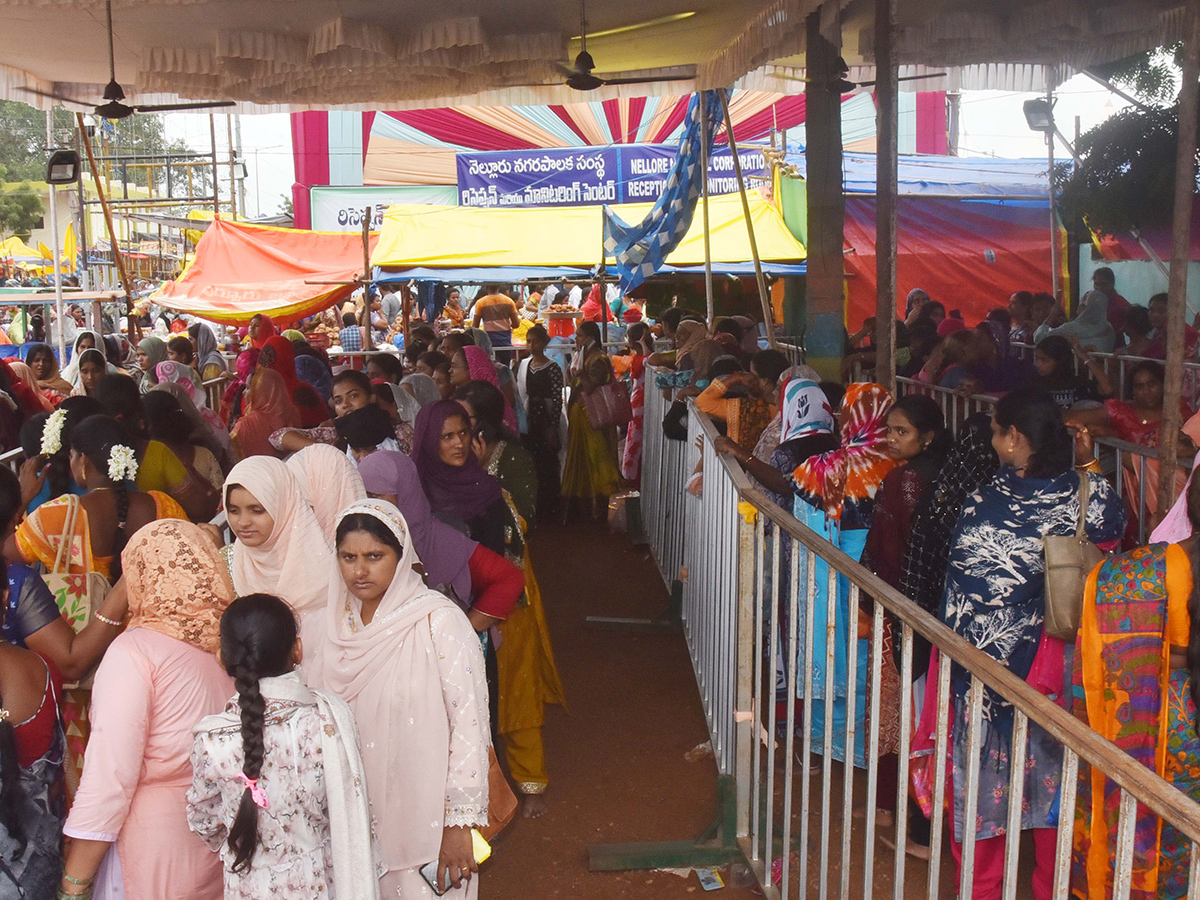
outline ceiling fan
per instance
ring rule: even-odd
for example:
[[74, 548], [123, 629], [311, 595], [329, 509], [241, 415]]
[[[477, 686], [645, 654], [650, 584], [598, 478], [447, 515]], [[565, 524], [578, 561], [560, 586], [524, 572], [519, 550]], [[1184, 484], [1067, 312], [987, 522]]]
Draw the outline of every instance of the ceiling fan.
[[[594, 75], [595, 62], [587, 49], [587, 26], [585, 6], [585, 0], [581, 0], [581, 31], [580, 35], [581, 51], [576, 57], [572, 68], [558, 63], [557, 66], [565, 76], [565, 85], [579, 91], [591, 91], [607, 85], [627, 85], [692, 80], [693, 75], [665, 75], [656, 77], [604, 78]], [[673, 16], [646, 22], [641, 25], [622, 28], [614, 31], [628, 31], [640, 27], [647, 27], [671, 19], [679, 18], [682, 16]]]
[[[233, 101], [190, 102], [171, 104], [131, 106], [122, 102], [126, 95], [115, 77], [115, 66], [111, 0], [106, 0], [106, 10], [108, 45], [110, 68], [110, 81], [104, 89], [102, 98], [105, 102], [94, 107], [94, 114], [107, 119], [124, 119], [136, 113], [148, 114], [152, 113], [232, 107], [236, 105]], [[17, 90], [65, 103], [88, 107], [91, 103], [53, 92], [46, 92], [23, 86]]]

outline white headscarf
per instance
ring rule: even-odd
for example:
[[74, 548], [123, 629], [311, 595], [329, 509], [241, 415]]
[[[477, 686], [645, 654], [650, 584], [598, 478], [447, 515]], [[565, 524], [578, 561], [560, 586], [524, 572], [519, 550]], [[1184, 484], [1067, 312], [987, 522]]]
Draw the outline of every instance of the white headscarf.
[[332, 547], [338, 518], [341, 511], [357, 501], [365, 499], [367, 495], [360, 475], [354, 463], [343, 453], [331, 445], [315, 443], [295, 453], [285, 463], [295, 474], [311, 501], [312, 509]]
[[300, 617], [303, 631], [308, 630], [312, 616], [325, 608], [334, 556], [331, 541], [319, 522], [310, 503], [306, 488], [285, 463], [272, 457], [252, 456], [235, 465], [226, 478], [221, 501], [226, 503], [231, 485], [239, 485], [253, 495], [274, 520], [274, 529], [265, 544], [251, 548], [238, 541], [233, 546], [232, 577], [238, 596], [258, 592], [274, 594], [285, 600]]
[[[352, 504], [338, 518], [364, 514], [379, 520], [396, 538], [402, 550], [396, 572], [370, 623], [362, 623], [359, 600], [350, 593], [334, 563], [325, 622], [327, 632], [313, 661], [304, 660], [308, 683], [319, 684], [349, 703], [355, 714], [364, 751], [364, 765], [384, 863], [391, 872], [416, 867], [437, 858], [444, 826], [486, 824], [489, 730], [487, 689], [481, 645], [464, 613], [447, 597], [427, 588], [413, 566], [416, 559], [406, 522], [395, 505], [373, 498]], [[382, 894], [394, 887], [385, 875]]]

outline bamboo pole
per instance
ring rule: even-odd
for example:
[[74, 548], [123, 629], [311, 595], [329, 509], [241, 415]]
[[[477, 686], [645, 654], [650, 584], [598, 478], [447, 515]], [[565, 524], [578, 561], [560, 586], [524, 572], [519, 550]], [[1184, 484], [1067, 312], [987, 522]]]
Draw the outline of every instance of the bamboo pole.
[[133, 287], [122, 258], [119, 243], [115, 233], [111, 211], [109, 207], [104, 186], [96, 176], [97, 171], [91, 143], [87, 133], [83, 114], [77, 113], [77, 125], [81, 140], [86, 153], [97, 192], [110, 241], [115, 265], [126, 295], [126, 310], [130, 339], [135, 342], [141, 340], [141, 330], [133, 311]]
[[371, 219], [373, 215], [373, 206], [367, 206], [364, 212], [362, 227], [362, 239], [364, 268], [361, 281], [363, 289], [364, 319], [364, 346], [366, 350], [375, 350], [372, 331], [370, 289], [371, 280], [370, 247], [369, 240]]
[[875, 25], [877, 137], [876, 248], [877, 284], [875, 337], [876, 353], [875, 380], [895, 393], [896, 387], [895, 347], [898, 285], [897, 277], [898, 129], [898, 69], [894, 56], [894, 28], [896, 0], [875, 0]]
[[708, 123], [704, 93], [700, 91], [698, 105], [701, 135], [702, 207], [706, 310], [707, 325], [711, 329], [715, 321], [710, 239], [709, 206], [709, 146]]
[[727, 137], [727, 141], [730, 147], [735, 175], [737, 180], [750, 247], [755, 268], [756, 280], [769, 345], [773, 350], [777, 344], [774, 325], [773, 312], [768, 295], [757, 245], [738, 149], [734, 141], [734, 133], [726, 93], [723, 89], [719, 93]]
[[1178, 457], [1178, 435], [1182, 424], [1179, 406], [1183, 369], [1183, 352], [1192, 212], [1194, 200], [1197, 116], [1200, 99], [1200, 13], [1193, 4], [1189, 9], [1182, 58], [1182, 85], [1179, 97], [1177, 152], [1172, 233], [1172, 255], [1169, 280], [1164, 403], [1161, 426], [1162, 439], [1159, 444], [1159, 514], [1165, 514], [1175, 500], [1175, 474]]

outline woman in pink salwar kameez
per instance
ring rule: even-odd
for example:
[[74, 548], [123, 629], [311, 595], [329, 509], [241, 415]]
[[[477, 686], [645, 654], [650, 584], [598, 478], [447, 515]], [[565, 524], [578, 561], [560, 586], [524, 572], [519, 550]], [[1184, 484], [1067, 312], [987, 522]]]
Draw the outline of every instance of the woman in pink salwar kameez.
[[128, 629], [112, 643], [96, 672], [92, 695], [92, 732], [80, 787], [63, 831], [71, 840], [60, 890], [67, 895], [85, 895], [92, 885], [94, 900], [221, 900], [223, 883], [220, 859], [188, 830], [185, 797], [192, 780], [192, 728], [203, 717], [220, 712], [234, 685], [216, 660], [220, 616], [235, 596], [228, 570], [218, 550], [196, 525], [180, 520], [160, 520], [139, 529], [121, 555], [129, 602]]

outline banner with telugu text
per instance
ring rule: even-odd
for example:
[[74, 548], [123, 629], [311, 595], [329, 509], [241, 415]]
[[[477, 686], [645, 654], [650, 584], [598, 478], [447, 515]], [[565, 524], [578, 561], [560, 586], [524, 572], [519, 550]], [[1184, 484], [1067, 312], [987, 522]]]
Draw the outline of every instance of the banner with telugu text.
[[[677, 153], [677, 145], [626, 144], [597, 147], [511, 151], [461, 152], [456, 155], [458, 201], [461, 206], [488, 207], [523, 207], [578, 206], [629, 203], [655, 203], [662, 194]], [[709, 190], [711, 196], [735, 193], [738, 188], [728, 145], [716, 145], [709, 161]], [[758, 185], [752, 176], [765, 176], [766, 165], [762, 150], [743, 147], [738, 152], [749, 190]]]

